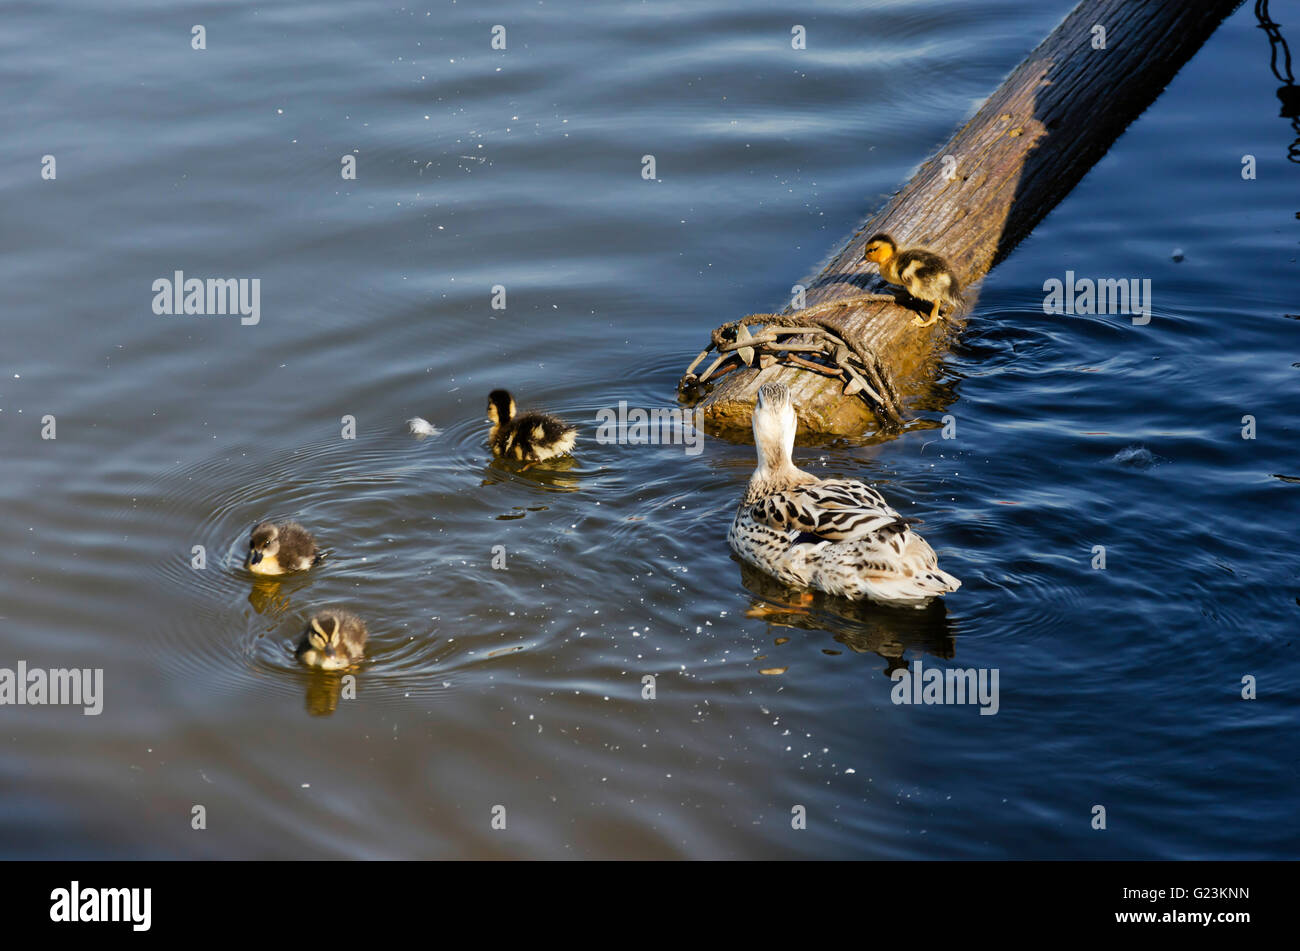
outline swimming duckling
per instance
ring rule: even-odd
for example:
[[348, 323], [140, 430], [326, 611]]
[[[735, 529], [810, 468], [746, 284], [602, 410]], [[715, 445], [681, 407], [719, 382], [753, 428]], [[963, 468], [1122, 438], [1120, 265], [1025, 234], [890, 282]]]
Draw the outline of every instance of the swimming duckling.
[[296, 656], [306, 665], [326, 670], [338, 670], [351, 667], [361, 662], [368, 633], [365, 623], [354, 614], [338, 609], [327, 609], [316, 613], [311, 617], [296, 651]]
[[492, 425], [489, 435], [489, 443], [495, 456], [534, 463], [571, 453], [576, 443], [577, 428], [552, 415], [533, 411], [516, 417], [516, 403], [508, 391], [497, 389], [488, 396], [487, 417]]
[[877, 233], [868, 240], [864, 250], [864, 260], [876, 263], [884, 280], [891, 284], [903, 286], [912, 297], [932, 305], [928, 320], [917, 316], [912, 323], [921, 327], [932, 325], [938, 318], [941, 305], [947, 305], [954, 309], [959, 308], [963, 302], [958, 281], [947, 262], [942, 256], [921, 248], [899, 249], [893, 238], [885, 233]]
[[251, 529], [246, 567], [252, 574], [277, 575], [310, 568], [322, 557], [311, 533], [294, 520], [279, 523], [261, 522]]
[[939, 568], [934, 551], [873, 487], [852, 479], [821, 479], [794, 466], [791, 455], [798, 420], [786, 385], [770, 381], [760, 386], [752, 421], [759, 463], [728, 532], [728, 544], [742, 560], [789, 585], [819, 590], [854, 600], [864, 599], [921, 605], [932, 598], [958, 589], [962, 582]]

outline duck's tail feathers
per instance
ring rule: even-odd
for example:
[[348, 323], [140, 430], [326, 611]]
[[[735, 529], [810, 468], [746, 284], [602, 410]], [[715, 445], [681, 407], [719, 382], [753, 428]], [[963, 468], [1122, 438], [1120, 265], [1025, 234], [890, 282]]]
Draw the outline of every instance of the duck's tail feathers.
[[874, 582], [868, 581], [868, 596], [881, 601], [901, 601], [912, 602], [926, 600], [956, 591], [961, 585], [960, 579], [936, 567], [910, 576], [893, 576]]
[[956, 314], [965, 310], [966, 306], [966, 298], [959, 288], [954, 287], [945, 295], [946, 299], [945, 301], [951, 309], [951, 314]]
[[878, 545], [851, 543], [840, 552], [826, 558], [818, 567], [813, 586], [856, 600], [867, 598], [882, 602], [900, 602], [916, 604], [958, 590], [962, 584], [959, 579], [938, 567], [935, 553], [920, 536], [911, 533], [901, 560], [882, 559]]

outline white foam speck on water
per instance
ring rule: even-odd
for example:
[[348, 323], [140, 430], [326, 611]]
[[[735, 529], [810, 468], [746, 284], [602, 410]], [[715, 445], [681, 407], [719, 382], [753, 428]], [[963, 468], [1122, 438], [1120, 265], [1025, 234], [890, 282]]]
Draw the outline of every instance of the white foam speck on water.
[[425, 419], [419, 417], [415, 417], [407, 420], [407, 426], [410, 433], [417, 438], [423, 438], [436, 436], [440, 434], [440, 430], [435, 427]]
[[1116, 453], [1109, 461], [1117, 464], [1139, 469], [1146, 470], [1154, 467], [1162, 460], [1145, 447], [1137, 444], [1126, 447]]

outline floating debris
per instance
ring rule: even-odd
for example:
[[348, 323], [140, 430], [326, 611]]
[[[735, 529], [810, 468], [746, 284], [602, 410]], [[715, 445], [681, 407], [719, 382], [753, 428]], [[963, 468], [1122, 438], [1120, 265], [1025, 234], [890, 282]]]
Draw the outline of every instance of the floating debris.
[[419, 417], [415, 417], [407, 420], [407, 426], [410, 433], [417, 438], [425, 438], [439, 435], [440, 431], [425, 419]]
[[1162, 460], [1145, 447], [1136, 444], [1125, 448], [1116, 453], [1109, 461], [1118, 464], [1145, 471], [1154, 467]]

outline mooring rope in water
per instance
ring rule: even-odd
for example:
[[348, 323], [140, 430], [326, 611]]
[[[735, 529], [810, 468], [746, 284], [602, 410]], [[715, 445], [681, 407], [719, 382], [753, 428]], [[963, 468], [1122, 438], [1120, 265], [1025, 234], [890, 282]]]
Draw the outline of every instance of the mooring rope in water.
[[[764, 313], [754, 314], [722, 324], [711, 333], [712, 342], [689, 366], [679, 383], [679, 393], [684, 399], [695, 400], [705, 384], [743, 366], [764, 369], [777, 363], [793, 366], [845, 381], [844, 395], [857, 395], [890, 427], [900, 426], [905, 421], [899, 396], [879, 358], [868, 346], [842, 334], [822, 313], [857, 303], [857, 299], [851, 298], [819, 305], [788, 315]], [[695, 370], [715, 348], [719, 354], [704, 371], [697, 375]], [[750, 331], [750, 325], [762, 326], [758, 333]]]

